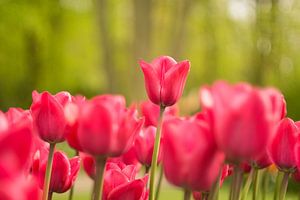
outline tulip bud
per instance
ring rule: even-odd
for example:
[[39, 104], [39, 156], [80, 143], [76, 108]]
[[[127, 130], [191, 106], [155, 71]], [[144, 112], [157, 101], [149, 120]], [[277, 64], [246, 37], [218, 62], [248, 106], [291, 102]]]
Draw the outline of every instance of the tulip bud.
[[30, 109], [38, 132], [41, 138], [45, 141], [51, 143], [57, 143], [65, 141], [65, 135], [69, 129], [67, 121], [65, 117], [64, 111], [64, 107], [67, 103], [71, 101], [71, 95], [66, 92], [61, 92], [55, 95], [51, 95], [50, 93], [46, 92], [39, 94], [35, 90], [32, 95], [33, 97], [33, 102]]
[[190, 64], [189, 61], [184, 61], [177, 63], [173, 58], [166, 56], [161, 56], [152, 61], [153, 62], [149, 64], [144, 61], [140, 61], [140, 65], [144, 74], [145, 84], [146, 90], [149, 98], [154, 104], [161, 105], [165, 107], [170, 106], [176, 103], [182, 95], [187, 76], [190, 68]]
[[[66, 155], [62, 152], [58, 151], [54, 153], [51, 178], [49, 190], [50, 192], [63, 193], [70, 189], [75, 181], [77, 177], [80, 167], [80, 159], [79, 157], [75, 157], [69, 160]], [[44, 184], [44, 180], [46, 168], [46, 162], [42, 163], [39, 170], [39, 174], [40, 188], [42, 189]]]
[[272, 142], [271, 143], [269, 151], [271, 157], [275, 165], [281, 170], [290, 170], [294, 171], [297, 165], [296, 160], [296, 146], [298, 142], [299, 134], [299, 129], [294, 122], [294, 121], [288, 118], [284, 118], [279, 124], [276, 132]]

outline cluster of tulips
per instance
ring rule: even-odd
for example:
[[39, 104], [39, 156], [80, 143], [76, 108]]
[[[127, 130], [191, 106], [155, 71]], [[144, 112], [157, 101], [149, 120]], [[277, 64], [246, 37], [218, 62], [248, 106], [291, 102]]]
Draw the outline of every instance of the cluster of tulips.
[[[100, 95], [88, 100], [82, 96], [72, 96], [67, 92], [60, 92], [54, 95], [47, 92], [38, 93], [34, 91], [32, 95], [33, 100], [29, 110], [10, 108], [6, 113], [0, 112], [0, 200], [51, 200], [53, 193], [63, 193], [70, 190], [69, 199], [72, 199], [73, 189], [81, 165], [94, 182], [91, 199], [96, 200], [158, 200], [161, 182], [164, 175], [168, 182], [184, 189], [184, 200], [192, 198], [214, 200], [218, 199], [219, 189], [227, 176], [232, 176], [230, 200], [245, 200], [251, 184], [253, 185], [253, 199], [259, 198], [259, 173], [272, 165], [278, 169], [278, 176], [274, 194], [274, 200], [284, 200], [290, 177], [300, 180], [300, 139], [299, 133], [300, 124], [286, 117], [286, 104], [283, 96], [276, 88], [258, 88], [246, 83], [230, 84], [224, 81], [217, 81], [211, 86], [204, 86], [200, 88], [199, 96], [200, 112], [191, 116], [179, 117], [176, 104], [181, 97], [190, 67], [189, 61], [177, 62], [169, 56], [163, 56], [156, 59], [151, 63], [139, 62], [145, 78], [145, 85], [149, 100], [127, 107], [124, 97], [119, 95]], [[75, 151], [77, 156], [69, 159], [65, 153], [55, 149], [56, 144], [66, 141]], [[244, 175], [248, 172], [248, 178], [244, 182]]]

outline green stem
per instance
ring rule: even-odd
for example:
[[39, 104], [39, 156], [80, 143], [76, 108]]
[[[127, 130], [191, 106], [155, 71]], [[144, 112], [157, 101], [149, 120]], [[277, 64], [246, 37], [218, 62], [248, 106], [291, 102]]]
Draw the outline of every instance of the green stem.
[[239, 200], [240, 196], [240, 193], [242, 184], [243, 176], [243, 172], [241, 168], [240, 169], [239, 165], [235, 165], [234, 170], [234, 175], [235, 179], [233, 187], [232, 200]]
[[273, 200], [278, 200], [279, 189], [280, 187], [280, 183], [282, 179], [282, 175], [278, 170], [277, 174], [275, 186], [275, 188]]
[[247, 179], [244, 187], [243, 188], [242, 193], [241, 200], [246, 200], [247, 198], [248, 192], [252, 182], [254, 172], [254, 168], [252, 167]]
[[212, 187], [209, 193], [208, 200], [217, 200], [218, 198], [219, 191], [220, 187], [220, 183], [222, 174], [223, 167], [221, 167], [219, 174], [216, 181], [215, 182]]
[[54, 193], [50, 191], [48, 196], [48, 200], [52, 200], [53, 194]]
[[258, 169], [256, 167], [254, 170], [253, 178], [254, 176], [253, 181], [253, 194], [252, 199], [255, 200], [258, 198], [259, 184], [260, 178], [260, 174]]
[[159, 176], [158, 184], [157, 185], [155, 195], [155, 200], [159, 200], [158, 199], [160, 192], [161, 185], [163, 177], [163, 168], [161, 168]]
[[185, 189], [184, 192], [184, 200], [190, 200], [191, 196], [191, 191], [187, 189]]
[[96, 177], [94, 185], [94, 199], [92, 195], [92, 199], [97, 200], [102, 200], [102, 196], [103, 184], [105, 168], [106, 159], [102, 157], [96, 157]]
[[[70, 193], [69, 191], [69, 196], [68, 200], [72, 200], [73, 198], [75, 184], [75, 182], [71, 188]], [[76, 149], [75, 156], [78, 156], [79, 154], [79, 153]]]
[[158, 123], [156, 132], [156, 136], [155, 141], [154, 148], [152, 156], [151, 168], [150, 177], [150, 183], [149, 200], [154, 200], [154, 189], [155, 177], [157, 165], [159, 150], [161, 135], [161, 130], [160, 132], [162, 121], [163, 115], [165, 108], [165, 107], [161, 105], [160, 108], [159, 122]]
[[262, 184], [263, 184], [262, 191], [262, 200], [266, 200], [266, 196], [268, 192], [269, 180], [269, 174], [267, 169], [265, 169], [263, 173], [263, 177]]
[[284, 172], [284, 175], [281, 183], [279, 195], [279, 200], [284, 200], [285, 198], [286, 193], [288, 185], [289, 177], [290, 173], [288, 172]]
[[56, 144], [54, 143], [50, 143], [50, 146], [48, 158], [46, 169], [45, 178], [44, 180], [43, 195], [42, 199], [45, 200], [49, 199], [48, 198], [48, 194], [50, 197], [51, 193], [51, 192], [49, 193], [50, 182], [51, 178], [52, 168], [53, 158], [55, 147]]

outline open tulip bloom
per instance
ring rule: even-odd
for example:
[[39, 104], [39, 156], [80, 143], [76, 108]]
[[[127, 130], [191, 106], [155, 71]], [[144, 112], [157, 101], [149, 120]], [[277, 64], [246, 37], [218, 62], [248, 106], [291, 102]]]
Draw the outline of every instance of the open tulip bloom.
[[[281, 92], [274, 87], [260, 88], [247, 83], [230, 84], [225, 81], [217, 81], [211, 85], [202, 86], [199, 93], [201, 110], [195, 114], [179, 117], [178, 102], [181, 98], [190, 68], [190, 61], [178, 62], [168, 56], [161, 56], [148, 63], [142, 60], [138, 63], [144, 76], [147, 99], [141, 103], [139, 109], [133, 104], [127, 108], [125, 98], [121, 95], [103, 94], [87, 99], [82, 95], [73, 96], [67, 92], [50, 93], [46, 91], [40, 93], [33, 91], [30, 109], [9, 108], [7, 112], [0, 111], [0, 200], [51, 200], [53, 193], [59, 194], [69, 191], [69, 200], [73, 198], [74, 185], [79, 178], [80, 165], [94, 183], [91, 198], [93, 200], [157, 200], [163, 188], [160, 189], [164, 176], [170, 184], [180, 188], [184, 191], [184, 200], [190, 200], [192, 196], [197, 200], [219, 200], [221, 186], [231, 180], [229, 200], [246, 200], [251, 189], [253, 200], [266, 199], [268, 189], [269, 177], [277, 173], [276, 183], [274, 185], [274, 200], [284, 200], [290, 177], [300, 183], [300, 122], [287, 118], [286, 102]], [[78, 154], [70, 159], [63, 151], [55, 149], [57, 143], [66, 142]], [[158, 178], [156, 171], [159, 166], [161, 170]]]

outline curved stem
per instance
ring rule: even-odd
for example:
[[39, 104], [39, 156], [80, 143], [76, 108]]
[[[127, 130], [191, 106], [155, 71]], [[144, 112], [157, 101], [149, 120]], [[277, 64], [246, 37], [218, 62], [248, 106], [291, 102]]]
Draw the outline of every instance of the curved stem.
[[154, 200], [154, 189], [155, 177], [157, 165], [159, 150], [161, 135], [161, 130], [160, 132], [162, 121], [163, 115], [165, 108], [165, 107], [161, 105], [160, 108], [160, 112], [159, 121], [157, 127], [155, 141], [154, 148], [152, 156], [151, 168], [150, 177], [150, 183], [149, 200]]
[[158, 200], [159, 195], [162, 181], [163, 177], [163, 168], [161, 168], [159, 176], [158, 184], [157, 185], [155, 195], [155, 200]]
[[[73, 186], [72, 186], [70, 191], [69, 194], [68, 200], [72, 200], [73, 198], [75, 184], [74, 182]], [[79, 154], [79, 153], [76, 149], [75, 156], [78, 156]]]
[[232, 200], [239, 200], [240, 196], [240, 192], [242, 184], [243, 176], [243, 172], [241, 168], [237, 165], [234, 168], [234, 175], [235, 179], [233, 187], [232, 198]]
[[[106, 159], [105, 159], [102, 157], [96, 157], [96, 177], [94, 185], [94, 200], [102, 200], [102, 196], [103, 184], [105, 167]], [[93, 195], [92, 198], [93, 200]]]
[[260, 179], [259, 174], [259, 170], [255, 168], [254, 171], [253, 178], [254, 176], [253, 183], [253, 194], [252, 199], [255, 200], [258, 198], [259, 184]]
[[187, 189], [185, 189], [184, 192], [184, 200], [190, 200], [191, 196], [191, 191]]
[[223, 167], [221, 167], [220, 170], [219, 174], [216, 181], [215, 182], [212, 187], [209, 193], [208, 200], [217, 200], [218, 198], [220, 186], [220, 184], [222, 173]]
[[242, 193], [241, 200], [246, 200], [247, 198], [248, 192], [252, 182], [254, 172], [254, 168], [252, 167], [247, 179], [244, 187], [243, 188]]
[[55, 147], [56, 144], [54, 143], [50, 143], [50, 146], [48, 158], [46, 169], [44, 183], [43, 191], [43, 195], [42, 199], [45, 200], [49, 199], [48, 198], [48, 195], [51, 196], [51, 191], [49, 194], [50, 180], [51, 180], [52, 168], [53, 158]]
[[288, 172], [284, 172], [284, 174], [281, 184], [279, 194], [279, 200], [284, 200], [285, 198], [286, 193], [288, 185], [289, 177], [290, 173]]

